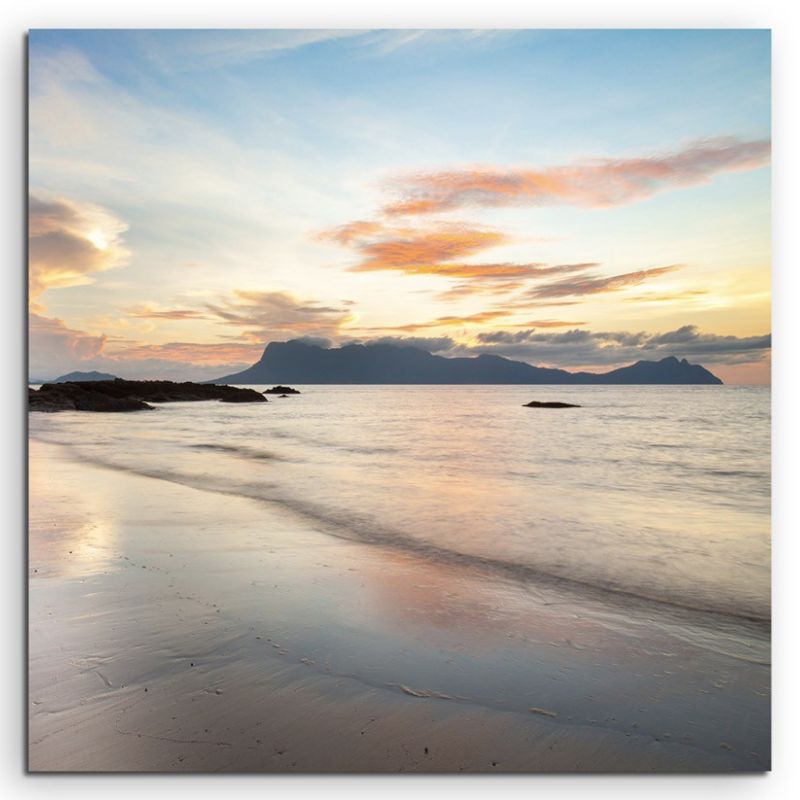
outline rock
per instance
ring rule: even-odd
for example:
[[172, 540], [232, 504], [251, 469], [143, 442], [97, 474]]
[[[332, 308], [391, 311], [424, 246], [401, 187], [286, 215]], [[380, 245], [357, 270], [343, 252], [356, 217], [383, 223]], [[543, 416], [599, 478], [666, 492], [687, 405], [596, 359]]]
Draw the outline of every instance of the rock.
[[523, 407], [536, 408], [578, 408], [582, 406], [578, 405], [560, 402], [550, 402], [532, 401], [529, 403], [524, 405]]
[[43, 392], [29, 389], [28, 397], [29, 403], [29, 410], [34, 411], [53, 412], [67, 410], [106, 412], [120, 412], [144, 410], [153, 410], [152, 406], [141, 400], [127, 397], [116, 397], [94, 392], [75, 390], [62, 391], [58, 390]]
[[[220, 397], [220, 402], [231, 403], [244, 403], [259, 402], [248, 395], [242, 394], [231, 394]], [[260, 393], [254, 392], [263, 402], [269, 402]], [[253, 390], [243, 390], [241, 391], [248, 392]]]
[[177, 383], [169, 381], [130, 381], [117, 379], [112, 381], [88, 381], [45, 384], [37, 391], [29, 388], [28, 396], [29, 410], [49, 412], [68, 410], [107, 412], [120, 412], [154, 409], [147, 401], [160, 403], [217, 400], [224, 402], [267, 402], [266, 398], [254, 390], [215, 384]]
[[278, 394], [282, 396], [287, 396], [290, 394], [300, 394], [300, 391], [290, 387], [279, 385], [269, 389], [265, 390], [261, 393], [266, 394]]

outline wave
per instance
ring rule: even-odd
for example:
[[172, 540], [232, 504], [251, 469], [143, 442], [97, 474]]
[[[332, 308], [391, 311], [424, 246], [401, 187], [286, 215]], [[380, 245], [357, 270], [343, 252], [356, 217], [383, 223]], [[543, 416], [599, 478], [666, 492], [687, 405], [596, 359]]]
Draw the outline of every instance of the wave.
[[197, 443], [188, 445], [188, 446], [194, 449], [205, 450], [240, 456], [246, 458], [259, 461], [289, 461], [289, 459], [272, 452], [268, 452], [245, 446], [210, 443]]
[[[280, 506], [323, 527], [325, 533], [341, 539], [398, 550], [428, 561], [481, 570], [525, 584], [538, 584], [618, 603], [632, 601], [658, 608], [713, 615], [757, 624], [769, 628], [770, 616], [711, 603], [689, 602], [682, 598], [670, 597], [618, 585], [601, 579], [594, 580], [554, 573], [528, 563], [512, 562], [489, 556], [463, 552], [422, 540], [382, 524], [367, 516], [335, 509], [286, 495], [280, 485], [273, 483], [256, 483], [234, 482], [220, 476], [183, 473], [137, 465], [125, 464], [86, 453], [76, 445], [65, 444], [82, 462], [135, 475], [161, 480], [199, 490], [243, 498]], [[227, 449], [226, 445], [206, 445], [214, 449]]]
[[383, 446], [369, 446], [357, 445], [350, 443], [346, 444], [301, 434], [294, 433], [284, 430], [270, 430], [270, 435], [277, 438], [287, 439], [318, 447], [325, 449], [334, 449], [349, 453], [371, 455], [393, 453], [399, 452], [398, 448]]

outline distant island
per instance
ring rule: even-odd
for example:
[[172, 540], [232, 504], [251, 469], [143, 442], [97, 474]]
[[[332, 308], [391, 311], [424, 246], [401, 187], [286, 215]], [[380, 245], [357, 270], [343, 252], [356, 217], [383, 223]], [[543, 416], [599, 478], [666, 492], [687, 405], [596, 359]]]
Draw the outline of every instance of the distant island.
[[48, 382], [49, 383], [84, 382], [89, 381], [105, 381], [116, 380], [117, 376], [96, 371], [80, 372], [82, 371], [75, 371], [60, 376]]
[[435, 355], [415, 347], [352, 344], [337, 348], [326, 348], [299, 340], [269, 343], [258, 362], [245, 370], [208, 381], [217, 384], [551, 384], [723, 384], [722, 380], [703, 367], [673, 356], [657, 361], [642, 361], [604, 373], [575, 372], [533, 366], [527, 363], [486, 354], [470, 358], [449, 358]]

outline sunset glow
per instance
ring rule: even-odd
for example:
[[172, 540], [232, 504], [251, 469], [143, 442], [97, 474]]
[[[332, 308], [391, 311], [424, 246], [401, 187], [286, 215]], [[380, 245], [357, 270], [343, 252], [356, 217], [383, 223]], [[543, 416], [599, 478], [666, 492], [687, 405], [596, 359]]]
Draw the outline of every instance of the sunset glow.
[[400, 340], [448, 356], [494, 353], [538, 365], [597, 371], [670, 354], [702, 364], [732, 383], [770, 383], [770, 39], [767, 31], [364, 31], [75, 31], [34, 31], [30, 38], [30, 375], [46, 379], [73, 369], [96, 369], [128, 377], [210, 378], [254, 363], [268, 342], [307, 337], [332, 343]]

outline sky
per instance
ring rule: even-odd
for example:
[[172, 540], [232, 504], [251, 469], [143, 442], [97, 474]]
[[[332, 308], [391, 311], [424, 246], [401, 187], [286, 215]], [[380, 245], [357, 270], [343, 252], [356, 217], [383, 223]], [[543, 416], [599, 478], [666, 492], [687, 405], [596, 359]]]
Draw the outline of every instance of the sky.
[[495, 354], [544, 366], [597, 371], [672, 355], [702, 364], [729, 383], [770, 383], [770, 35], [760, 30], [385, 31], [259, 30], [36, 30], [29, 37], [29, 375], [44, 380], [72, 370], [96, 369], [129, 378], [208, 379], [255, 363], [268, 342], [304, 338], [328, 346], [375, 341], [415, 345], [444, 356]]

